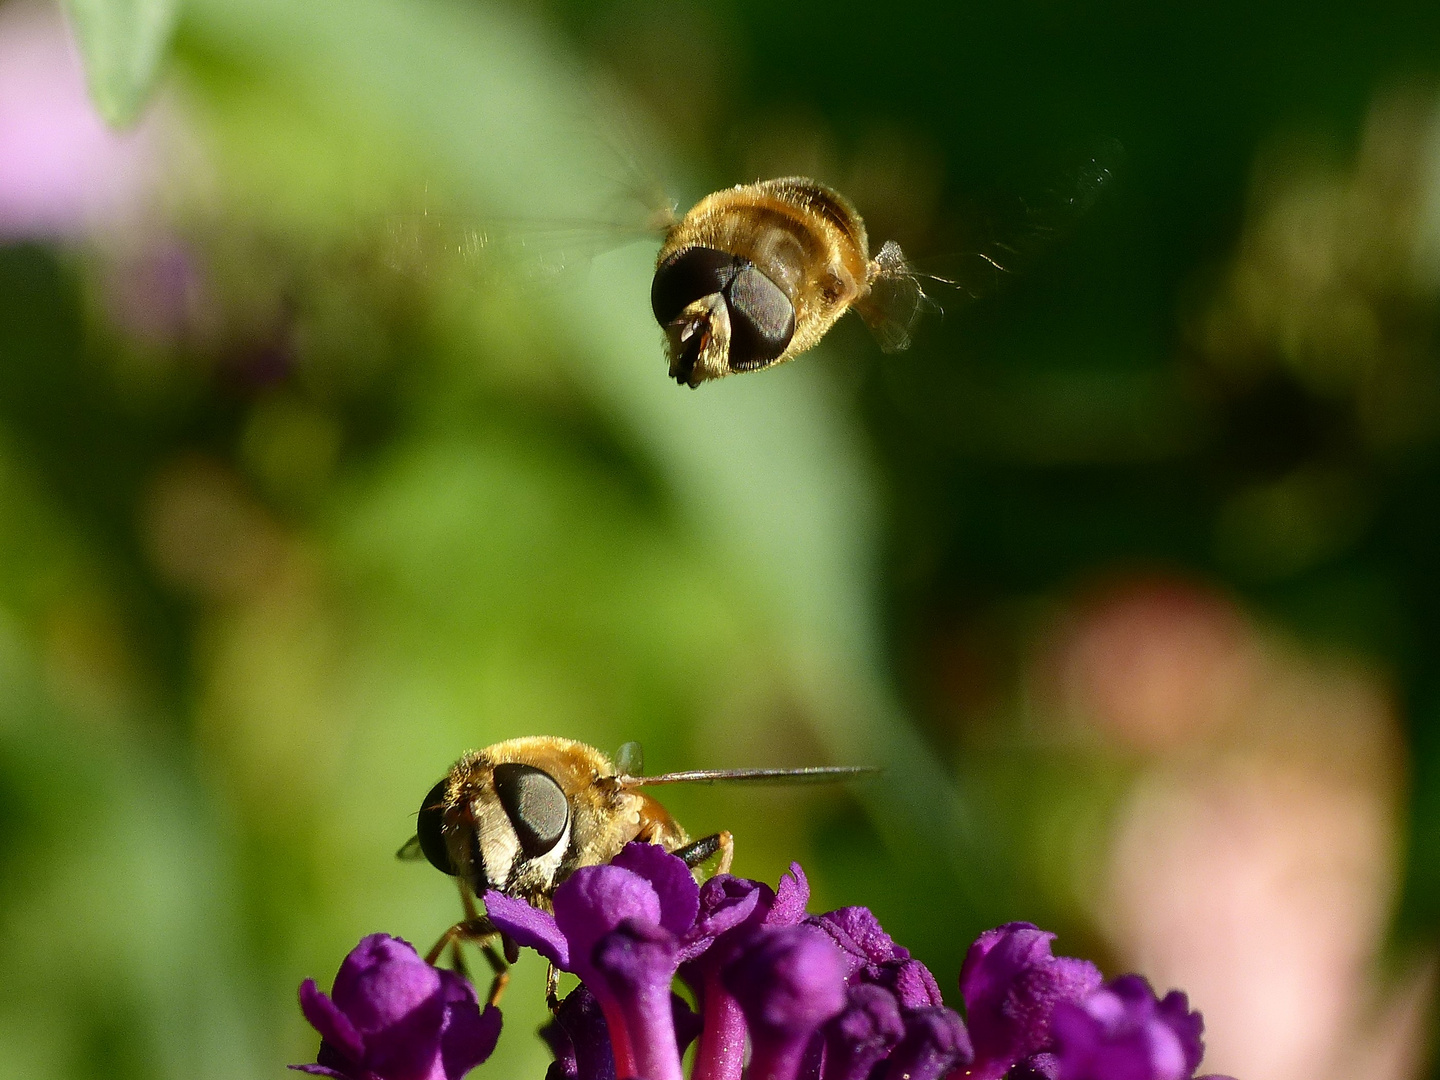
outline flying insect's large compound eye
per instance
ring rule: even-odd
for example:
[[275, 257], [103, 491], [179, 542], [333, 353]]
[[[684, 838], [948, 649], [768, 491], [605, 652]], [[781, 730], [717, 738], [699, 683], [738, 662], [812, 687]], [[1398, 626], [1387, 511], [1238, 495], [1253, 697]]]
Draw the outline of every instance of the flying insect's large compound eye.
[[434, 867], [446, 874], [455, 876], [456, 870], [451, 860], [443, 834], [444, 801], [447, 781], [442, 779], [426, 795], [417, 818], [417, 835], [422, 853]]
[[729, 308], [730, 332], [728, 363], [733, 371], [746, 371], [765, 366], [782, 355], [793, 337], [795, 326], [795, 312], [791, 301], [775, 283], [752, 264], [746, 264], [734, 277], [724, 293]]
[[494, 789], [516, 832], [522, 851], [527, 858], [535, 858], [551, 852], [564, 836], [569, 818], [569, 802], [557, 782], [543, 770], [520, 763], [503, 763], [493, 768]]
[[661, 327], [667, 326], [678, 317], [684, 308], [703, 297], [725, 291], [741, 267], [749, 263], [727, 252], [705, 247], [689, 247], [676, 252], [657, 268], [652, 284], [652, 310]]

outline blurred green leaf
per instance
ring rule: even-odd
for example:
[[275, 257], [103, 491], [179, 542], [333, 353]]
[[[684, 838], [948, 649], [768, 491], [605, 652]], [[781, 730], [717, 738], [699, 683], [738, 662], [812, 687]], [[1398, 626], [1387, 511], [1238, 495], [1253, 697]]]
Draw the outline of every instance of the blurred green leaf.
[[174, 29], [179, 9], [179, 0], [65, 0], [65, 8], [74, 28], [84, 62], [91, 97], [102, 116], [113, 127], [126, 127], [137, 119], [153, 87]]

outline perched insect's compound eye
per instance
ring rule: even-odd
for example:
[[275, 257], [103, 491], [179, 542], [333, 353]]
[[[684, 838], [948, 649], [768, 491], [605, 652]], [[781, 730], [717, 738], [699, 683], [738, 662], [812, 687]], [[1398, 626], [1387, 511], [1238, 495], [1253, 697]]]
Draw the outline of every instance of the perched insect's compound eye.
[[652, 284], [652, 310], [661, 327], [667, 326], [679, 316], [683, 309], [695, 301], [712, 294], [724, 292], [740, 268], [748, 262], [729, 253], [706, 247], [689, 247], [676, 252], [657, 268]]
[[417, 835], [422, 852], [428, 861], [437, 869], [448, 875], [455, 876], [456, 870], [451, 860], [443, 834], [443, 805], [447, 781], [442, 779], [426, 795], [417, 818]]
[[730, 311], [730, 340], [728, 362], [732, 370], [743, 371], [765, 366], [782, 355], [794, 334], [795, 324], [794, 308], [790, 300], [778, 286], [753, 265], [746, 265], [737, 273], [724, 293]]
[[543, 770], [519, 763], [503, 763], [495, 766], [493, 772], [495, 791], [515, 830], [525, 857], [535, 858], [552, 851], [564, 835], [569, 818], [569, 802], [557, 782]]

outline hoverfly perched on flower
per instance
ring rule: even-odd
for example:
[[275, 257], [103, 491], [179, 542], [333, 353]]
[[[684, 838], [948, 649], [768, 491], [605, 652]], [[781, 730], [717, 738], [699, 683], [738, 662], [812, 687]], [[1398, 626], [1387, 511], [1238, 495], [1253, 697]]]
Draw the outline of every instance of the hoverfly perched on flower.
[[[681, 783], [745, 782], [802, 783], [852, 779], [878, 771], [870, 767], [832, 766], [791, 769], [699, 770], [644, 776], [639, 743], [627, 743], [614, 761], [591, 746], [570, 739], [544, 736], [508, 740], [464, 755], [426, 795], [417, 816], [415, 836], [396, 853], [403, 859], [423, 859], [457, 880], [466, 917], [444, 933], [426, 957], [433, 964], [450, 945], [459, 964], [461, 943], [476, 942], [496, 972], [490, 1000], [496, 1000], [505, 983], [507, 966], [516, 960], [516, 949], [477, 908], [477, 901], [491, 889], [548, 910], [555, 888], [580, 867], [607, 863], [633, 840], [656, 844], [694, 868], [718, 854], [717, 874], [730, 871], [734, 842], [727, 831], [692, 840], [661, 803], [640, 788]], [[500, 938], [504, 957], [493, 946]]]

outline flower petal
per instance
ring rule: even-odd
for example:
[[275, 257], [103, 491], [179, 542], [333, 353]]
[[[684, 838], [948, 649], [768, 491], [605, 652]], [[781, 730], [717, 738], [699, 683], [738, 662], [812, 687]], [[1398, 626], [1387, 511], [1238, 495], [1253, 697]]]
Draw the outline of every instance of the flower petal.
[[1156, 1010], [1159, 1019], [1171, 1029], [1181, 1044], [1186, 1060], [1187, 1072], [1192, 1073], [1198, 1067], [1204, 1055], [1203, 1031], [1204, 1023], [1200, 1013], [1189, 1009], [1187, 996], [1181, 991], [1171, 991], [1159, 1003]]
[[874, 1067], [889, 1054], [905, 1035], [905, 1027], [898, 1002], [893, 994], [879, 986], [861, 985], [850, 990], [845, 1011], [825, 1025], [826, 1053], [824, 1068], [824, 1080], [866, 1080]]
[[769, 909], [774, 895], [763, 883], [726, 874], [712, 877], [700, 887], [697, 917], [688, 937], [707, 936], [712, 938], [732, 929], [750, 917], [758, 905], [763, 904]]
[[487, 914], [493, 924], [520, 945], [534, 949], [561, 970], [571, 971], [568, 941], [558, 927], [554, 916], [536, 908], [524, 901], [491, 890], [486, 892], [484, 899]]
[[454, 973], [441, 971], [446, 1011], [440, 1038], [440, 1054], [446, 1080], [457, 1080], [490, 1057], [498, 1041], [502, 1026], [501, 1012], [493, 1005], [488, 1005], [481, 1012], [473, 985]]
[[909, 951], [898, 946], [879, 924], [878, 920], [867, 907], [847, 907], [805, 919], [806, 924], [824, 930], [847, 957], [847, 975], [866, 965], [909, 958]]
[[336, 976], [332, 993], [333, 1002], [362, 1035], [383, 1029], [407, 1016], [439, 991], [440, 981], [437, 970], [423, 960], [409, 942], [384, 934], [372, 934], [363, 939], [347, 956]]
[[446, 1004], [438, 991], [388, 1027], [367, 1036], [364, 1063], [367, 1070], [379, 1080], [439, 1080], [441, 1037], [446, 1020]]
[[703, 1021], [700, 1015], [693, 1010], [683, 997], [672, 993], [671, 998], [672, 1015], [678, 1053], [683, 1057], [690, 1045], [700, 1036], [703, 1026]]
[[752, 1045], [751, 1076], [768, 1080], [792, 1080], [800, 1073], [811, 1037], [821, 1025], [842, 1011], [846, 1005], [845, 966], [839, 950], [828, 936], [811, 926], [802, 925], [761, 929], [721, 974], [723, 984], [738, 1001], [748, 1026]]
[[953, 1068], [963, 1068], [973, 1061], [973, 1052], [969, 1035], [959, 1015], [948, 1008], [937, 1007], [917, 1010], [905, 1019], [906, 1034], [889, 1058], [885, 1080], [935, 1080]]
[[797, 925], [805, 916], [810, 894], [807, 878], [798, 862], [792, 862], [787, 873], [781, 877], [766, 921], [768, 925]]
[[970, 948], [961, 970], [960, 985], [976, 1054], [973, 1071], [978, 1080], [994, 1080], [1028, 1057], [1052, 1048], [1051, 1017], [1058, 1002], [1081, 1002], [1104, 981], [1098, 969], [1087, 961], [1052, 956], [1051, 945], [1054, 935], [1028, 923], [1016, 922], [983, 933]]
[[647, 880], [655, 891], [660, 901], [660, 925], [674, 935], [680, 935], [690, 929], [696, 918], [699, 906], [699, 888], [689, 867], [678, 857], [653, 844], [631, 842], [612, 860], [611, 865], [624, 868]]
[[763, 930], [733, 963], [728, 965], [722, 977], [726, 986], [742, 1005], [754, 1040], [768, 1034], [809, 1032], [844, 1009], [846, 1002], [842, 959], [831, 941], [810, 926], [797, 926]]
[[302, 1012], [306, 1019], [319, 1033], [324, 1041], [328, 1043], [350, 1062], [360, 1062], [364, 1057], [364, 1041], [362, 1036], [328, 996], [319, 990], [313, 979], [306, 979], [299, 988], [299, 1001]]
[[554, 895], [554, 922], [568, 944], [569, 965], [558, 965], [579, 975], [584, 980], [593, 973], [590, 962], [596, 943], [628, 918], [658, 926], [661, 921], [661, 899], [647, 878], [623, 867], [610, 864], [580, 868], [561, 885]]
[[884, 963], [866, 970], [863, 982], [884, 987], [894, 993], [903, 1008], [909, 1010], [942, 1006], [943, 1000], [938, 984], [929, 969], [921, 962], [912, 958]]
[[562, 1001], [553, 1021], [542, 1031], [559, 1061], [573, 1063], [576, 1080], [615, 1080], [616, 1074], [608, 1028], [598, 1001], [586, 986], [581, 983]]
[[1116, 979], [1077, 1004], [1062, 1002], [1056, 1006], [1052, 1022], [1059, 1080], [1190, 1080], [1202, 1050], [1197, 1037], [1202, 1024], [1197, 1014], [1190, 1013], [1182, 995], [1168, 995], [1163, 1012], [1147, 980], [1133, 975]]

